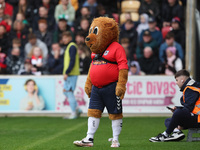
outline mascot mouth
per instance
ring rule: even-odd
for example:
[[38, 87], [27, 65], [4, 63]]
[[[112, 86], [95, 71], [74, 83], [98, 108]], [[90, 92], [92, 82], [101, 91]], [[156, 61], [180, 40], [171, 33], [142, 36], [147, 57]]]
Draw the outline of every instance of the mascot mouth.
[[90, 46], [90, 49], [93, 45], [94, 44], [90, 44], [89, 48]]

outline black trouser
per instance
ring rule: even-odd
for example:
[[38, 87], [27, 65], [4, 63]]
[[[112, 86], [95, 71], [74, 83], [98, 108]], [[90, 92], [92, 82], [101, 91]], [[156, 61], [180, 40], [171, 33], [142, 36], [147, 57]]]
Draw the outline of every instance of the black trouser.
[[172, 118], [169, 118], [165, 120], [165, 124], [167, 128], [166, 130], [167, 134], [171, 134], [176, 127], [180, 126], [184, 128], [184, 129], [193, 128], [200, 128], [200, 123], [197, 122], [197, 120], [198, 116], [196, 115], [191, 114], [187, 109], [183, 108], [177, 108], [174, 112], [172, 116]]

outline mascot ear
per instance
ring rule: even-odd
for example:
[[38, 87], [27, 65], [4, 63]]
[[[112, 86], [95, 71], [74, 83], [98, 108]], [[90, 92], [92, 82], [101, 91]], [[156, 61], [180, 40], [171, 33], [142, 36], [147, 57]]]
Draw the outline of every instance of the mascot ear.
[[115, 26], [114, 22], [106, 22], [108, 23], [104, 23], [104, 27], [109, 28], [113, 28]]

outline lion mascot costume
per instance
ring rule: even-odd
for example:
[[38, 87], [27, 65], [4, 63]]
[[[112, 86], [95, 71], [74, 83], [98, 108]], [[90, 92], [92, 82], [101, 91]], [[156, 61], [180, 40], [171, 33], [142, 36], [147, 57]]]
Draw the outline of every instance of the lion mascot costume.
[[111, 147], [119, 147], [120, 145], [118, 138], [121, 131], [122, 125], [122, 117], [123, 119], [122, 110], [122, 101], [121, 101], [124, 97], [128, 75], [128, 69], [127, 60], [126, 56], [125, 51], [122, 46], [118, 43], [119, 37], [119, 28], [117, 23], [114, 19], [106, 17], [100, 17], [94, 19], [90, 27], [89, 31], [89, 35], [86, 37], [85, 42], [92, 52], [91, 56], [92, 60], [85, 85], [85, 91], [90, 99], [89, 107], [88, 112], [88, 127], [87, 136], [83, 139], [79, 141], [74, 141], [75, 145], [83, 147], [89, 147], [93, 146], [93, 141], [95, 132], [98, 128], [101, 116], [105, 107], [107, 110], [112, 123], [113, 138], [112, 139]]

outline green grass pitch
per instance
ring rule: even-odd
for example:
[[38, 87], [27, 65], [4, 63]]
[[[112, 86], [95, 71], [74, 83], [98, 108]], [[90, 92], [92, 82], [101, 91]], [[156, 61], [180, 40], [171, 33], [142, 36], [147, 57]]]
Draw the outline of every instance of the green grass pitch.
[[[105, 150], [114, 149], [116, 148], [110, 148], [110, 142], [108, 142], [108, 138], [112, 137], [111, 121], [106, 117], [101, 118], [100, 125], [95, 135], [94, 143], [94, 147], [88, 148], [84, 147], [77, 147], [73, 145], [73, 141], [82, 139], [86, 136], [87, 128], [87, 117], [82, 117], [75, 120], [65, 120], [60, 117], [0, 117], [0, 150], [81, 150], [85, 149], [100, 150]], [[180, 142], [168, 142], [152, 143], [147, 140], [151, 137], [155, 136], [159, 133], [165, 131], [164, 123], [165, 117], [125, 117], [123, 120], [123, 126], [121, 134], [119, 138], [121, 147], [116, 149], [124, 150], [188, 150], [199, 149], [200, 145], [200, 142], [186, 142], [186, 138]], [[184, 132], [187, 137], [187, 129]]]

